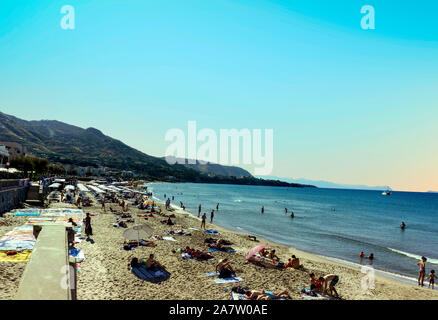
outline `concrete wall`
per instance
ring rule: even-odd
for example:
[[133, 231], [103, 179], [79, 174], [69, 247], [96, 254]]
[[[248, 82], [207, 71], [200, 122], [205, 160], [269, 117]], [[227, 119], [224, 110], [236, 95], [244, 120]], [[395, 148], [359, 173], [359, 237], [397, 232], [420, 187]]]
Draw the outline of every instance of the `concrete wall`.
[[26, 198], [27, 191], [27, 187], [22, 186], [18, 186], [18, 180], [0, 180], [0, 217], [4, 213], [16, 208], [20, 202], [25, 202]]
[[38, 224], [34, 226], [34, 234], [38, 237], [32, 252], [31, 257], [25, 268], [16, 297], [17, 300], [71, 300], [76, 298], [76, 275], [75, 264], [69, 261], [68, 242], [68, 228], [72, 233], [70, 224]]

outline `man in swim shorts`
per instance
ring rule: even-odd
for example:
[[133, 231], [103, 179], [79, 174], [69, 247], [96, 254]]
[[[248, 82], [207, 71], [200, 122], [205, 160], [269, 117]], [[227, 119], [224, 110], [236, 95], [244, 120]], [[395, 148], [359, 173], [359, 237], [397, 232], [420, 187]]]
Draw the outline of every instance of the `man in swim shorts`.
[[[330, 274], [323, 277], [324, 281], [323, 282], [323, 293], [326, 294], [328, 289], [330, 296], [331, 295], [333, 295], [333, 292], [335, 296], [338, 297], [338, 294], [335, 288], [335, 286], [338, 282], [339, 280], [339, 276], [334, 274]], [[328, 284], [328, 288], [327, 287]]]

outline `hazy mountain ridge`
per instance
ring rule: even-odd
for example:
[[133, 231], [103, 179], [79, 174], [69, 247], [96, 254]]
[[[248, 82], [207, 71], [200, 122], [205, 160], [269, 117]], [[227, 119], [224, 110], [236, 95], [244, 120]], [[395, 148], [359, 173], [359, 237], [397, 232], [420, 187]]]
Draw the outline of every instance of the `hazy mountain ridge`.
[[391, 189], [387, 186], [373, 186], [361, 185], [341, 184], [320, 180], [313, 180], [301, 178], [294, 179], [292, 178], [282, 178], [274, 176], [256, 176], [257, 178], [273, 180], [278, 180], [290, 183], [309, 184], [313, 185], [319, 188], [330, 188], [347, 189], [370, 190], [376, 190], [381, 191]]
[[217, 183], [303, 187], [299, 184], [276, 181], [267, 181], [255, 178], [243, 168], [213, 164], [180, 165], [181, 164], [170, 165], [162, 158], [154, 157], [141, 152], [129, 146], [118, 140], [105, 135], [100, 130], [93, 128], [85, 129], [54, 120], [27, 121], [0, 112], [0, 141], [8, 141], [22, 143], [29, 152], [37, 156], [46, 158], [50, 161], [81, 166], [103, 166], [120, 170], [131, 170], [153, 179], [172, 179], [178, 181]]

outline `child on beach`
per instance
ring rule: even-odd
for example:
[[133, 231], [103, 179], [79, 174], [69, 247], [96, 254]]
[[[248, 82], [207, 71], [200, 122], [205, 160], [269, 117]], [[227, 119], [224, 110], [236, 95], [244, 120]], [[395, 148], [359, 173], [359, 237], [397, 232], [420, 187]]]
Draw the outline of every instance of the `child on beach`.
[[429, 277], [428, 275], [429, 283], [429, 287], [428, 285], [429, 289], [431, 287], [433, 291], [434, 289], [434, 283], [435, 275], [435, 271], [432, 269], [430, 272]]

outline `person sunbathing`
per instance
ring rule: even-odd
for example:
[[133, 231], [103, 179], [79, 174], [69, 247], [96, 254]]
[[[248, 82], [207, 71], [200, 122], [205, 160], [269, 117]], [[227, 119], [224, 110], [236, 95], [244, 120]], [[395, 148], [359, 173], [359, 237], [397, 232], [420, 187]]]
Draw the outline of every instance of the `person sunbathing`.
[[190, 255], [191, 257], [196, 258], [203, 260], [207, 260], [213, 258], [213, 256], [209, 253], [196, 249], [191, 249], [191, 248], [187, 246], [186, 248], [182, 250], [184, 252]]
[[175, 223], [173, 223], [171, 219], [170, 218], [170, 217], [166, 220], [161, 221], [161, 223], [169, 225], [175, 225]]
[[235, 276], [235, 272], [234, 270], [229, 263], [227, 258], [226, 258], [222, 260], [221, 260], [216, 267], [216, 272], [219, 272], [219, 278], [226, 278], [230, 277]]
[[245, 295], [244, 297], [251, 300], [255, 299], [256, 300], [267, 300], [278, 299], [282, 297], [286, 298], [290, 298], [290, 297], [287, 291], [276, 293], [269, 291], [261, 290], [263, 291], [249, 290]]
[[146, 262], [146, 269], [151, 270], [149, 269], [158, 268], [163, 269], [165, 270], [166, 268], [156, 260], [155, 261], [154, 254], [150, 254], [150, 255]]
[[267, 257], [269, 253], [269, 252], [263, 248], [263, 250], [262, 248], [259, 252], [260, 256], [265, 257]]
[[227, 240], [219, 239], [221, 240], [217, 240], [216, 244], [217, 242], [217, 244], [226, 245], [232, 245], [232, 242]]
[[279, 258], [275, 253], [275, 249], [274, 249], [268, 254], [268, 258], [274, 260], [279, 260]]
[[[297, 269], [303, 268], [303, 265], [300, 265], [300, 261], [299, 258], [298, 258], [294, 255], [292, 255], [291, 266], [292, 268]], [[290, 262], [290, 259], [289, 260]]]
[[208, 244], [209, 247], [215, 249], [222, 251], [227, 251], [232, 248], [228, 246], [224, 246], [220, 243], [219, 242], [215, 244]]
[[121, 221], [118, 219], [116, 223], [120, 226], [118, 227], [127, 228], [127, 224], [125, 222]]

